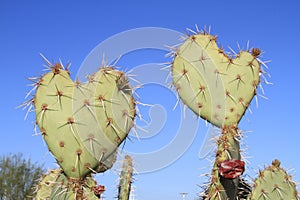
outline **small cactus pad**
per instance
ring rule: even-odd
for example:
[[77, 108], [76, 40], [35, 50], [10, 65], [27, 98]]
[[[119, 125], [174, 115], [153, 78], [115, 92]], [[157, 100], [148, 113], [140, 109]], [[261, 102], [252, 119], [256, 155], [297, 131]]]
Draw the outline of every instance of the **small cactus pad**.
[[118, 193], [118, 200], [128, 200], [129, 198], [131, 187], [133, 171], [132, 159], [130, 156], [126, 155], [122, 166], [122, 170], [120, 174], [119, 180]]
[[183, 102], [196, 114], [200, 116], [204, 119], [219, 127], [236, 124], [240, 121], [256, 92], [260, 79], [260, 63], [257, 59], [261, 51], [255, 47], [252, 52], [246, 51], [239, 52], [234, 58], [230, 57], [224, 53], [223, 49], [219, 48], [216, 43], [216, 36], [204, 33], [199, 34], [190, 36], [177, 50], [174, 55], [175, 57], [172, 66], [172, 71], [173, 83], [177, 90]]
[[250, 195], [250, 200], [264, 200], [268, 199], [273, 200], [299, 200], [299, 197], [296, 188], [296, 184], [292, 181], [291, 176], [287, 174], [285, 170], [280, 167], [280, 163], [277, 159], [272, 162], [272, 165], [268, 167], [264, 170], [259, 172], [259, 177], [255, 180], [254, 185], [251, 196]]
[[49, 199], [58, 200], [64, 200], [73, 199], [77, 200], [82, 199], [95, 200], [99, 199], [92, 188], [98, 187], [96, 185], [96, 181], [94, 181], [92, 177], [87, 177], [83, 180], [77, 179], [78, 180], [72, 179], [68, 179], [63, 173], [62, 169], [57, 169], [55, 170], [50, 170], [47, 174], [43, 176], [41, 180], [36, 187], [35, 200], [51, 200]]
[[88, 174], [103, 165], [110, 168], [115, 160], [114, 155], [117, 148], [126, 137], [134, 122], [135, 112], [135, 102], [132, 96], [132, 91], [129, 85], [128, 80], [124, 73], [113, 69], [112, 67], [102, 67], [94, 74], [88, 77], [87, 83], [83, 84], [78, 81], [74, 82], [71, 79], [68, 71], [63, 68], [61, 64], [50, 66], [51, 71], [41, 77], [38, 81], [36, 94], [33, 100], [36, 116], [36, 121], [45, 140], [49, 149], [56, 159], [66, 175], [75, 178], [83, 178]]
[[42, 176], [41, 180], [39, 182], [35, 187], [35, 193], [36, 191], [35, 198], [37, 200], [44, 200], [49, 199], [50, 196], [54, 186], [56, 183], [56, 181], [62, 172], [62, 170], [61, 169], [58, 169], [54, 170], [50, 170], [47, 174]]

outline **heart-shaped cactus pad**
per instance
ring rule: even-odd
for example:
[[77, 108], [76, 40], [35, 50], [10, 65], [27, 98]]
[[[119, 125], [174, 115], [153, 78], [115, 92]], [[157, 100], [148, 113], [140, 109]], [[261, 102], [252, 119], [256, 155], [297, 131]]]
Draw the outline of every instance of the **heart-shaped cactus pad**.
[[172, 66], [172, 74], [173, 82], [184, 104], [188, 106], [192, 111], [206, 120], [219, 127], [236, 124], [240, 121], [256, 92], [260, 79], [260, 63], [257, 58], [260, 54], [260, 50], [256, 48], [252, 49], [252, 52], [248, 51], [240, 51], [234, 58], [230, 57], [224, 53], [223, 49], [219, 48], [216, 43], [216, 36], [204, 33], [190, 36], [177, 50], [174, 54], [174, 60]]
[[119, 145], [126, 137], [131, 128], [134, 124], [135, 110], [135, 103], [128, 80], [124, 73], [116, 70], [111, 67], [101, 67], [95, 74], [88, 76], [88, 81], [84, 84], [77, 81], [73, 82], [70, 77], [69, 71], [64, 69], [59, 63], [50, 67], [51, 71], [43, 76], [38, 80], [36, 94], [33, 100], [36, 116], [36, 121], [49, 149], [56, 159], [66, 175], [75, 178], [82, 178], [93, 171], [102, 170], [106, 167], [110, 168], [115, 159], [115, 153]]

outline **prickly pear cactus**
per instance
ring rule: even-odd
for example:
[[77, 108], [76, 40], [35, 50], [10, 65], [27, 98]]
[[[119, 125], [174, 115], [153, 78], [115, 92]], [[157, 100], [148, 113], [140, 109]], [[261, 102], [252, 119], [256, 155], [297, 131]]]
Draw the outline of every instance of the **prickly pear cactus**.
[[50, 170], [47, 174], [43, 176], [41, 180], [36, 187], [36, 193], [35, 200], [51, 200], [49, 199], [58, 200], [65, 200], [72, 199], [79, 200], [86, 199], [91, 200], [95, 200], [99, 199], [101, 193], [95, 191], [95, 188], [97, 188], [96, 181], [94, 181], [92, 177], [87, 177], [83, 180], [80, 181], [71, 179], [66, 177], [61, 169], [57, 169], [55, 170]]
[[130, 156], [126, 155], [124, 160], [123, 163], [119, 179], [118, 194], [118, 200], [128, 200], [130, 195], [132, 179], [133, 172], [133, 168], [132, 159]]
[[78, 81], [72, 82], [69, 71], [64, 69], [61, 64], [49, 65], [50, 72], [42, 76], [36, 83], [37, 89], [33, 100], [36, 116], [36, 121], [45, 140], [49, 149], [54, 156], [66, 175], [73, 178], [82, 178], [94, 171], [110, 168], [115, 160], [115, 153], [117, 148], [126, 137], [133, 124], [135, 113], [135, 102], [132, 96], [132, 92], [125, 74], [110, 67], [102, 67], [94, 74], [88, 77], [88, 81], [83, 84]]
[[252, 52], [246, 51], [242, 51], [234, 58], [230, 57], [223, 52], [225, 51], [218, 47], [216, 43], [216, 36], [204, 33], [200, 33], [191, 36], [182, 44], [174, 54], [174, 59], [172, 67], [172, 72], [173, 82], [183, 102], [195, 113], [216, 126], [220, 127], [239, 124], [238, 123], [244, 114], [252, 99], [256, 93], [256, 89], [259, 82], [260, 64], [256, 58], [260, 53], [260, 49], [253, 49]]
[[[225, 199], [234, 200], [239, 199], [240, 185], [245, 185], [243, 181], [239, 176], [243, 174], [245, 162], [241, 161], [240, 148], [240, 140], [242, 136], [238, 130], [238, 124], [249, 106], [251, 101], [256, 94], [257, 87], [260, 81], [260, 63], [257, 58], [260, 54], [260, 50], [255, 48], [250, 51], [241, 51], [233, 57], [228, 56], [223, 49], [219, 48], [216, 42], [216, 36], [211, 35], [203, 32], [188, 37], [184, 43], [174, 53], [174, 59], [172, 65], [172, 73], [173, 83], [182, 101], [186, 105], [196, 114], [222, 130], [219, 138], [217, 142], [218, 147], [215, 161], [211, 175], [211, 180], [205, 191], [204, 199], [210, 199], [221, 200]], [[246, 192], [243, 196], [247, 195], [249, 191], [245, 190]]]
[[287, 200], [285, 199], [294, 200], [298, 200], [299, 198], [298, 193], [296, 189], [296, 185], [292, 180], [291, 176], [287, 174], [285, 170], [280, 167], [280, 161], [276, 160], [272, 161], [272, 165], [263, 170], [259, 172], [259, 176], [254, 182], [254, 187], [250, 197], [249, 196], [249, 200], [263, 200], [268, 199], [277, 200]]
[[219, 48], [216, 43], [216, 37], [205, 32], [200, 32], [193, 35], [189, 36], [179, 48], [173, 53], [174, 59], [172, 65], [172, 73], [173, 83], [182, 101], [186, 105], [196, 114], [222, 130], [217, 142], [218, 146], [210, 180], [205, 189], [201, 197], [206, 200], [249, 200], [270, 199], [278, 200], [289, 199], [294, 200], [299, 198], [297, 193], [295, 184], [291, 181], [291, 177], [281, 168], [279, 161], [274, 161], [272, 165], [260, 173], [260, 175], [255, 181], [254, 188], [251, 194], [251, 187], [240, 177], [243, 173], [245, 169], [245, 162], [241, 161], [240, 148], [240, 141], [242, 134], [238, 129], [238, 125], [243, 116], [257, 92], [257, 88], [260, 82], [260, 76], [263, 71], [261, 67], [262, 62], [257, 58], [261, 53], [259, 49], [255, 48], [237, 53], [232, 57], [225, 54], [223, 49]]

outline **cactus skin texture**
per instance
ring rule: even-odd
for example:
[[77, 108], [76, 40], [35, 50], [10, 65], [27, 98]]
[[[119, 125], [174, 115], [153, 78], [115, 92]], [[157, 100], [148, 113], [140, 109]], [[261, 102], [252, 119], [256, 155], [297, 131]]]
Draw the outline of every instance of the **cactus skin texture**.
[[55, 170], [49, 170], [48, 174], [44, 175], [39, 183], [36, 187], [36, 193], [35, 200], [48, 200], [52, 199], [55, 200], [66, 200], [71, 199], [80, 200], [84, 199], [93, 200], [98, 200], [99, 198], [94, 192], [93, 190], [96, 186], [96, 181], [94, 181], [92, 177], [86, 177], [84, 181], [80, 182], [76, 180], [72, 182], [72, 179], [68, 179], [63, 173], [62, 169], [57, 169]]
[[89, 76], [87, 83], [83, 84], [78, 81], [74, 82], [70, 79], [69, 71], [64, 69], [61, 64], [50, 65], [50, 72], [42, 76], [37, 82], [36, 94], [33, 100], [36, 114], [36, 121], [45, 140], [49, 149], [66, 175], [73, 178], [83, 178], [92, 172], [96, 171], [100, 172], [109, 169], [115, 161], [115, 155], [117, 148], [126, 137], [134, 122], [135, 112], [135, 102], [132, 96], [132, 92], [125, 74], [110, 67], [102, 67], [94, 74]]
[[280, 167], [280, 161], [276, 160], [272, 161], [272, 165], [263, 170], [259, 172], [259, 176], [254, 182], [254, 187], [252, 191], [252, 193], [249, 199], [250, 200], [264, 200], [268, 199], [277, 200], [299, 200], [299, 199], [298, 193], [296, 189], [296, 184], [291, 180], [291, 176], [287, 174], [285, 170]]
[[130, 156], [126, 155], [124, 160], [123, 163], [119, 179], [118, 194], [118, 200], [128, 200], [130, 195], [132, 179], [133, 172], [133, 168], [132, 159]]

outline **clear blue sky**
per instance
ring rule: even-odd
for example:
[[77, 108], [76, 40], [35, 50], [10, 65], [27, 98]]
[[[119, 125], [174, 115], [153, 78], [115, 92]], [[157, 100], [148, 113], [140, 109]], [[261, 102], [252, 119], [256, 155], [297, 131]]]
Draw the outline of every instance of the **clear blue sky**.
[[[300, 111], [299, 100], [300, 70], [299, 66], [300, 28], [299, 14], [300, 4], [297, 0], [291, 1], [208, 1], [196, 0], [183, 2], [175, 1], [88, 1], [77, 3], [70, 1], [7, 1], [0, 1], [0, 63], [2, 75], [0, 81], [1, 101], [0, 116], [1, 127], [0, 155], [4, 154], [22, 152], [26, 157], [45, 165], [49, 169], [55, 167], [53, 158], [48, 153], [40, 137], [33, 137], [33, 114], [24, 122], [25, 111], [14, 108], [24, 101], [24, 97], [30, 87], [25, 86], [30, 83], [25, 78], [40, 74], [44, 63], [39, 55], [40, 51], [51, 60], [56, 61], [61, 58], [63, 62], [72, 61], [73, 79], [86, 56], [100, 43], [110, 37], [121, 32], [137, 28], [150, 27], [166, 28], [184, 33], [186, 28], [194, 28], [196, 23], [201, 28], [205, 25], [212, 27], [212, 33], [218, 35], [218, 42], [226, 48], [230, 46], [237, 50], [237, 41], [244, 47], [249, 39], [250, 45], [260, 48], [265, 52], [262, 59], [272, 61], [269, 65], [270, 80], [274, 85], [265, 86], [265, 95], [269, 100], [259, 99], [259, 109], [252, 105], [252, 114], [247, 114], [248, 120], [243, 120], [240, 129], [252, 131], [246, 134], [245, 142], [248, 148], [245, 153], [250, 157], [247, 166], [247, 173], [254, 178], [257, 169], [277, 158], [282, 161], [282, 165], [289, 169], [294, 168], [293, 174], [296, 181], [300, 180], [300, 162], [298, 158], [300, 135], [298, 124]], [[146, 200], [154, 199], [165, 200], [181, 199], [179, 193], [188, 192], [187, 200], [193, 200], [201, 189], [198, 187], [206, 180], [199, 175], [210, 171], [209, 162], [198, 157], [207, 129], [202, 120], [198, 122], [194, 119], [199, 126], [194, 139], [192, 130], [186, 129], [187, 138], [192, 138], [192, 143], [179, 159], [161, 169], [135, 175], [135, 183], [137, 199]], [[176, 137], [182, 113], [179, 108], [172, 112], [176, 99], [171, 91], [160, 85], [150, 84], [138, 90], [142, 102], [155, 104], [160, 117], [166, 120], [162, 127], [149, 135], [144, 134], [139, 141], [132, 135], [132, 141], [127, 141], [124, 148], [125, 151], [148, 154], [154, 151], [161, 151]], [[162, 63], [168, 61], [164, 56], [167, 52], [149, 49], [131, 52], [119, 61], [122, 70], [128, 70], [146, 63]], [[117, 166], [111, 171], [97, 177], [98, 182], [105, 185], [107, 189], [105, 195], [106, 199], [114, 199], [117, 193], [116, 178]], [[140, 108], [145, 119], [150, 121], [149, 108]], [[157, 155], [157, 163], [168, 158], [167, 154]], [[149, 70], [148, 77], [157, 77]], [[139, 40], [148, 35], [137, 35]], [[146, 163], [135, 163], [140, 167]], [[153, 117], [151, 123], [158, 123]], [[153, 130], [146, 126], [145, 129]]]

